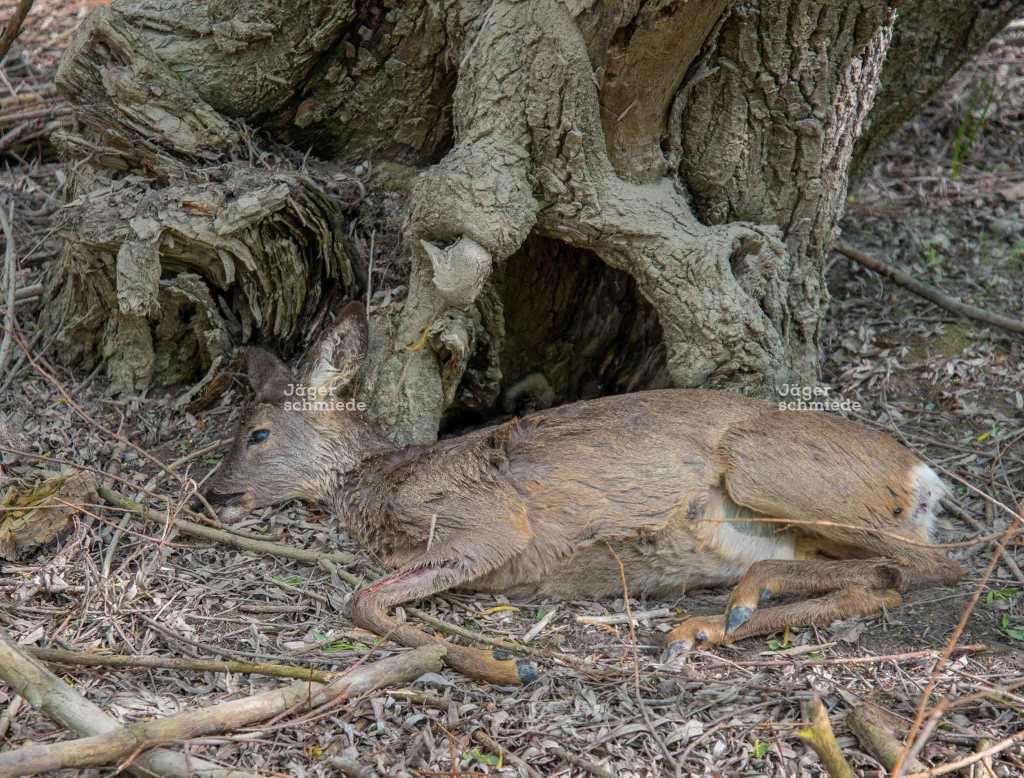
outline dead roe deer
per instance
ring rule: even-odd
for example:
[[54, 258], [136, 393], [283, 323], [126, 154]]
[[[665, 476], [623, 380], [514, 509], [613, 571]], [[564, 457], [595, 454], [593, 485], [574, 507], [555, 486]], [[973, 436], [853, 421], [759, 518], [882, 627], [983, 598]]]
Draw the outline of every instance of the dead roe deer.
[[[341, 407], [353, 392], [367, 342], [365, 309], [352, 302], [316, 347], [299, 376], [269, 352], [250, 348], [248, 373], [257, 398], [240, 426], [235, 444], [205, 495], [227, 521], [250, 510], [296, 498], [318, 501], [339, 516], [349, 532], [381, 566], [394, 571], [353, 595], [352, 619], [360, 626], [410, 647], [438, 639], [392, 617], [392, 607], [455, 587], [501, 593], [513, 598], [551, 597], [589, 599], [621, 596], [620, 559], [631, 595], [674, 599], [690, 588], [735, 585], [725, 615], [686, 619], [667, 636], [668, 657], [699, 645], [726, 643], [795, 625], [822, 624], [899, 605], [901, 591], [918, 586], [956, 584], [961, 567], [929, 547], [944, 486], [931, 468], [892, 438], [826, 413], [778, 410], [765, 402], [717, 391], [656, 390], [573, 403], [432, 444], [396, 448], [365, 414]], [[528, 681], [536, 674], [532, 666], [494, 652], [452, 645], [447, 659], [459, 672], [501, 684]], [[313, 387], [325, 406], [308, 408], [289, 386]], [[766, 608], [773, 596], [801, 592], [815, 597]]]

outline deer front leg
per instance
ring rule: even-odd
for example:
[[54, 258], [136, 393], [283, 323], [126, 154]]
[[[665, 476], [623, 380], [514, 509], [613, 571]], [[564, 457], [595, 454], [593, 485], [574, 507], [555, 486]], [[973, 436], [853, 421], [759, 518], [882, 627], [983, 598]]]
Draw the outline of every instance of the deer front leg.
[[354, 595], [352, 605], [352, 619], [356, 625], [408, 647], [427, 645], [440, 641], [447, 643], [446, 662], [464, 675], [497, 685], [515, 685], [528, 683], [540, 676], [533, 663], [515, 659], [501, 651], [464, 647], [430, 635], [411, 625], [398, 622], [389, 612], [391, 608], [402, 603], [422, 598], [472, 580], [480, 576], [468, 572], [455, 562], [442, 559], [416, 563], [393, 574], [379, 579]]

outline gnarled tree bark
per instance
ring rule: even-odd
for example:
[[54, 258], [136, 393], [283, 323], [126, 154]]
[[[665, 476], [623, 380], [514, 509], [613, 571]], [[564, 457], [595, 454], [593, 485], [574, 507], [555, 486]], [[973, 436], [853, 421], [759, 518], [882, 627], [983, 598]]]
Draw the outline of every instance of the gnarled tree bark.
[[[731, 2], [724, 0], [461, 0], [363, 3], [304, 0], [288, 11], [269, 1], [116, 0], [82, 26], [61, 67], [59, 84], [75, 104], [80, 126], [60, 140], [71, 166], [68, 247], [51, 283], [53, 321], [68, 324], [66, 356], [86, 363], [105, 358], [113, 385], [131, 390], [197, 379], [236, 343], [267, 338], [286, 353], [302, 349], [333, 298], [362, 294], [369, 274], [340, 237], [370, 214], [391, 213], [382, 248], [406, 275], [402, 290], [374, 309], [367, 386], [373, 409], [398, 441], [431, 440], [442, 426], [596, 394], [661, 385], [727, 385], [755, 392], [815, 376], [824, 303], [823, 262], [844, 202], [853, 149], [877, 91], [896, 16], [886, 0]], [[367, 197], [356, 207], [336, 186], [353, 165], [366, 173]]]

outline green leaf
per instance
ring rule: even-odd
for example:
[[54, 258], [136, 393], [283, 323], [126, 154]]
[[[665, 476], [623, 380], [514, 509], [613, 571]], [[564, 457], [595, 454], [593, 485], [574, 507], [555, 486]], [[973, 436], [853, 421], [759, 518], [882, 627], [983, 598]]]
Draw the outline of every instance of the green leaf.
[[990, 604], [996, 600], [1011, 599], [1019, 593], [1019, 589], [1013, 586], [990, 590], [986, 593], [985, 600], [986, 604]]
[[1024, 641], [1024, 627], [1018, 626], [1010, 626], [1009, 614], [1003, 613], [1000, 623], [1000, 631], [1012, 640]]
[[271, 576], [271, 581], [288, 586], [296, 586], [302, 583], [303, 579], [297, 575], [293, 575], [291, 576]]
[[790, 644], [788, 638], [786, 640], [782, 641], [772, 638], [767, 641], [767, 646], [769, 650], [774, 651], [782, 650], [788, 648]]
[[476, 762], [494, 767], [500, 767], [502, 760], [500, 756], [495, 755], [482, 752], [476, 748], [474, 748], [467, 752], [467, 756], [472, 760]]
[[756, 759], [763, 759], [767, 753], [769, 749], [768, 743], [761, 741], [756, 737], [754, 743], [753, 757]]

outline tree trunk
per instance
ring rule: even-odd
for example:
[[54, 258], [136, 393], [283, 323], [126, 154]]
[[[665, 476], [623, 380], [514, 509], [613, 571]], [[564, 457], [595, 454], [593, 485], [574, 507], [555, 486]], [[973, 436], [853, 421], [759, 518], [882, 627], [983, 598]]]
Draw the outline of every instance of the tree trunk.
[[883, 68], [881, 85], [864, 131], [855, 146], [852, 175], [857, 178], [866, 174], [877, 159], [885, 140], [920, 111], [955, 73], [986, 46], [991, 39], [1024, 11], [1024, 0], [905, 0], [899, 4], [899, 15], [889, 53]]
[[814, 380], [825, 300], [823, 264], [844, 199], [854, 145], [877, 90], [895, 16], [885, 0], [730, 2], [724, 0], [352, 2], [303, 0], [288, 7], [267, 1], [117, 0], [87, 19], [61, 65], [57, 83], [75, 104], [79, 127], [58, 140], [69, 165], [67, 247], [51, 282], [50, 319], [65, 326], [65, 357], [90, 364], [102, 358], [115, 388], [128, 391], [198, 379], [240, 342], [266, 339], [288, 354], [302, 349], [338, 299], [375, 291], [367, 390], [375, 412], [399, 441], [431, 440], [442, 428], [577, 398], [663, 385], [724, 385], [767, 394], [776, 383]]

